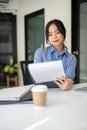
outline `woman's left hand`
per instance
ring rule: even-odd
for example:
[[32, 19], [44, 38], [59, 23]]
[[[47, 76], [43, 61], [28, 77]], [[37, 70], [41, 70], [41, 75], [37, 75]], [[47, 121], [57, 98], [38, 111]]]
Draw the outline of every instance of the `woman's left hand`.
[[73, 80], [69, 78], [63, 77], [64, 76], [60, 77], [61, 78], [57, 77], [56, 80], [57, 81], [53, 81], [63, 90], [68, 90], [72, 89], [73, 84]]

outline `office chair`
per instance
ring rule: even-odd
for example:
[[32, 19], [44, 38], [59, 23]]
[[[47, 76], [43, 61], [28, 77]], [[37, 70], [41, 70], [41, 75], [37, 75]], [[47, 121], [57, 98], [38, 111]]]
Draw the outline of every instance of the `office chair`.
[[27, 67], [29, 63], [32, 63], [32, 61], [20, 61], [21, 68], [23, 80], [23, 84], [26, 85], [32, 84], [33, 83], [31, 77], [29, 73], [29, 71]]

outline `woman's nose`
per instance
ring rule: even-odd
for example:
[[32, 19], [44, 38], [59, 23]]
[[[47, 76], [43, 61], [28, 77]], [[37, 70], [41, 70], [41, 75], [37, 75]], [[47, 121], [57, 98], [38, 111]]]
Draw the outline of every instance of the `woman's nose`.
[[53, 38], [56, 38], [57, 37], [55, 33], [53, 34]]

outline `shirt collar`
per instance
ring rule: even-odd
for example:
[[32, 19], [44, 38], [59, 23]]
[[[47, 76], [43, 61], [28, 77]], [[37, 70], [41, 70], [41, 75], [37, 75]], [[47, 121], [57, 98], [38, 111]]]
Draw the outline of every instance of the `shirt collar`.
[[[50, 45], [50, 53], [53, 53], [54, 51], [58, 53], [54, 46]], [[69, 53], [66, 48], [65, 48], [60, 55], [66, 54], [68, 56]]]

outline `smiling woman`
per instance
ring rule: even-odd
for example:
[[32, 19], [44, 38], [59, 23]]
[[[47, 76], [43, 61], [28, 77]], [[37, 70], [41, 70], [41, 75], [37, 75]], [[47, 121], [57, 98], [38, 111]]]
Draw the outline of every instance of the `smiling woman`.
[[62, 61], [65, 73], [65, 77], [63, 76], [59, 77], [55, 77], [56, 79], [55, 83], [63, 90], [68, 90], [72, 88], [73, 84], [73, 83], [75, 76], [76, 62], [77, 64], [76, 57], [74, 55], [69, 53], [66, 46], [65, 47], [64, 42], [66, 35], [66, 30], [64, 26], [63, 22], [57, 19], [52, 19], [54, 20], [49, 21], [46, 26], [46, 42], [51, 45], [50, 46], [37, 49], [34, 56], [34, 63], [43, 62], [51, 61], [60, 60]]

